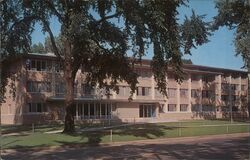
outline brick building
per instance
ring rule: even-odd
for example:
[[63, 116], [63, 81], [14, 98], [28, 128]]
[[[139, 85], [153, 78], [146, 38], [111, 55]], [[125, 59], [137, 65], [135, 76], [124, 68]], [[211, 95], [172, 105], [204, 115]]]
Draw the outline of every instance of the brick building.
[[[141, 64], [136, 66], [136, 72], [140, 75], [138, 87], [136, 92], [133, 96], [133, 101], [129, 102], [128, 100], [130, 89], [127, 83], [119, 82], [119, 94], [112, 91], [107, 95], [106, 90], [95, 86], [90, 86], [85, 83], [85, 74], [80, 69], [77, 73], [75, 83], [75, 120], [97, 120], [109, 119], [130, 122], [145, 122], [157, 120], [170, 120], [221, 118], [228, 118], [232, 112], [232, 115], [248, 116], [247, 107], [248, 83], [247, 72], [228, 69], [210, 67], [188, 64], [184, 64], [184, 70], [186, 74], [183, 82], [179, 84], [175, 81], [170, 69], [167, 77], [168, 87], [168, 97], [165, 97], [157, 90], [150, 66], [150, 60], [142, 60]], [[15, 73], [10, 77], [5, 96], [7, 101], [2, 104], [2, 123], [7, 124], [15, 124], [44, 123], [48, 121], [63, 120], [65, 115], [64, 104], [64, 98], [65, 88], [63, 74], [59, 64], [56, 59], [55, 55], [49, 53], [47, 54], [29, 54], [21, 58], [11, 65], [10, 63], [9, 72]], [[11, 91], [14, 85], [15, 92]]]

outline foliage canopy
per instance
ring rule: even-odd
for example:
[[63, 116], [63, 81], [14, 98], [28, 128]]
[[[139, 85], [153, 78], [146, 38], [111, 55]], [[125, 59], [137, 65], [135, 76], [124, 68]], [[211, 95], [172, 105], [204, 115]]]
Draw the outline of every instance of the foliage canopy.
[[[0, 20], [1, 22], [2, 46], [1, 55], [7, 57], [16, 53], [26, 53], [30, 50], [31, 34], [34, 28], [34, 23], [39, 23], [43, 26], [43, 31], [48, 34], [51, 44], [52, 50], [64, 67], [64, 75], [66, 83], [66, 91], [65, 102], [67, 114], [65, 124], [69, 126], [74, 122], [72, 109], [73, 101], [73, 87], [76, 73], [79, 67], [83, 67], [87, 73], [87, 81], [93, 85], [97, 84], [101, 87], [105, 87], [109, 89], [118, 90], [117, 83], [120, 81], [126, 81], [131, 87], [131, 95], [136, 91], [137, 75], [134, 71], [134, 66], [146, 53], [147, 48], [152, 45], [153, 49], [152, 70], [159, 90], [166, 96], [166, 76], [168, 69], [168, 65], [172, 67], [177, 80], [181, 80], [183, 75], [182, 64], [182, 56], [190, 53], [191, 48], [202, 44], [208, 42], [208, 23], [203, 22], [202, 17], [194, 14], [190, 18], [186, 17], [183, 24], [179, 24], [177, 17], [178, 13], [177, 8], [188, 3], [184, 0], [111, 0], [91, 0], [87, 1], [67, 0], [63, 1], [59, 0], [3, 0], [1, 4], [2, 15]], [[61, 24], [60, 36], [61, 46], [56, 43], [57, 40], [50, 27], [51, 17], [55, 17]], [[133, 56], [128, 59], [128, 52], [132, 50]], [[73, 127], [66, 128], [64, 130], [72, 130]], [[111, 80], [108, 83], [107, 79]]]

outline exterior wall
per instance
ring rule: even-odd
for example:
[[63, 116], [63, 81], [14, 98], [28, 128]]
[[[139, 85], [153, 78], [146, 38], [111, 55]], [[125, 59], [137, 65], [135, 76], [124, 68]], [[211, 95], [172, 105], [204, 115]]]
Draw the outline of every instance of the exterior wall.
[[117, 107], [116, 112], [114, 116], [123, 121], [125, 120], [129, 120], [129, 119], [133, 120], [135, 118], [139, 118], [139, 103], [129, 102], [130, 103], [124, 102], [120, 103], [117, 103]]
[[23, 123], [22, 115], [23, 111], [23, 107], [25, 102], [25, 94], [24, 94], [26, 89], [25, 84], [25, 78], [23, 75], [24, 70], [22, 62], [20, 60], [11, 65], [8, 71], [10, 73], [12, 73], [10, 78], [8, 78], [8, 83], [6, 87], [5, 97], [5, 101], [1, 106], [1, 120], [3, 124], [18, 124]]
[[[131, 122], [147, 121], [153, 118], [163, 120], [199, 119], [214, 118], [223, 118], [228, 116], [229, 111], [233, 111], [233, 108], [238, 107], [237, 113], [247, 114], [247, 103], [248, 83], [247, 74], [242, 72], [211, 68], [214, 72], [210, 72], [210, 68], [206, 71], [199, 71], [188, 71], [183, 83], [178, 84], [170, 74], [166, 79], [168, 84], [168, 88], [172, 88], [176, 89], [176, 96], [167, 98], [159, 94], [156, 88], [157, 86], [148, 64], [146, 63], [141, 66], [137, 66], [137, 71], [140, 75], [142, 71], [147, 75], [143, 75], [138, 78], [139, 83], [137, 87], [148, 87], [150, 90], [148, 95], [138, 95], [136, 92], [133, 96], [134, 101], [128, 102], [128, 98], [129, 94], [122, 96], [112, 91], [109, 97], [103, 95], [103, 91], [96, 86], [95, 87], [94, 95], [86, 96], [83, 92], [82, 86], [85, 82], [85, 75], [79, 70], [76, 76], [76, 92], [75, 97], [81, 101], [88, 100], [94, 100], [98, 101], [103, 100], [108, 100], [111, 102], [116, 104], [116, 109], [112, 111], [112, 117], [120, 121]], [[55, 68], [56, 66], [56, 61], [50, 57], [42, 57], [41, 59], [47, 61], [51, 61], [51, 69], [48, 71], [42, 71], [28, 70], [26, 64], [26, 58], [10, 66], [10, 71], [15, 73], [13, 77], [9, 79], [6, 95], [6, 102], [2, 104], [2, 124], [34, 123], [32, 122], [40, 123], [64, 119], [64, 108], [63, 99], [64, 93], [58, 95], [56, 86], [59, 82], [64, 83], [62, 72], [57, 72]], [[156, 104], [156, 117], [142, 118], [139, 117], [139, 108], [140, 104]], [[33, 92], [27, 90], [29, 81], [30, 82], [47, 82], [51, 84], [51, 91]], [[45, 103], [47, 110], [43, 112], [30, 112], [29, 103]], [[176, 111], [169, 111], [168, 105], [172, 105], [170, 104], [176, 105]], [[200, 94], [196, 97], [192, 97], [192, 90], [197, 90]], [[203, 109], [208, 106], [213, 106], [213, 111], [204, 111]], [[203, 97], [203, 91], [207, 91], [212, 94], [207, 97]], [[15, 97], [11, 92], [11, 85], [15, 85]], [[181, 105], [187, 105], [187, 110], [181, 112]], [[186, 96], [181, 96], [181, 90], [187, 90]], [[200, 110], [192, 110], [193, 105], [198, 105]], [[129, 85], [121, 81], [118, 86], [127, 86]], [[227, 114], [224, 114], [223, 107], [228, 109]], [[204, 78], [212, 77], [212, 79], [208, 81], [204, 80]], [[196, 75], [198, 79], [192, 79], [192, 75]], [[223, 88], [224, 84], [228, 85], [228, 88]], [[228, 97], [227, 101], [224, 97]], [[39, 60], [39, 57], [35, 58]]]

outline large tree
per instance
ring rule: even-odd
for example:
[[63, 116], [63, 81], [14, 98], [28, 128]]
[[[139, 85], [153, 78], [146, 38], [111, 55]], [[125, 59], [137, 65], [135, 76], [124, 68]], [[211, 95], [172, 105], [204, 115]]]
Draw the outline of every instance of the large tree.
[[[249, 82], [250, 74], [250, 1], [248, 0], [218, 0], [220, 1], [216, 1], [216, 8], [218, 9], [218, 13], [214, 18], [213, 26], [213, 30], [217, 30], [220, 27], [226, 26], [229, 29], [235, 31], [235, 35], [234, 42], [236, 50], [236, 55], [241, 55], [243, 59], [245, 68], [248, 69], [248, 85], [250, 88], [250, 80]], [[249, 116], [250, 114], [250, 90], [248, 87], [248, 106]]]
[[[65, 103], [66, 111], [64, 132], [74, 132], [73, 102], [74, 104], [73, 90], [76, 73], [80, 66], [85, 68], [88, 83], [109, 89], [118, 90], [117, 83], [120, 81], [125, 81], [130, 85], [131, 91], [131, 95], [136, 91], [137, 75], [134, 71], [134, 63], [141, 59], [147, 52], [149, 46], [153, 46], [153, 53], [152, 68], [155, 80], [160, 91], [166, 96], [166, 77], [168, 66], [171, 65], [177, 80], [181, 80], [183, 74], [181, 57], [185, 54], [190, 54], [190, 49], [196, 46], [207, 42], [209, 33], [207, 27], [207, 23], [202, 22], [202, 16], [198, 16], [194, 13], [190, 18], [186, 17], [183, 24], [178, 24], [178, 13], [177, 8], [181, 5], [186, 5], [186, 0], [91, 0], [87, 1], [69, 0], [31, 0], [18, 0], [14, 1], [7, 0], [0, 2], [6, 7], [12, 9], [18, 7], [21, 9], [16, 11], [21, 15], [13, 25], [16, 26], [20, 22], [26, 24], [25, 28], [32, 29], [34, 23], [41, 23], [44, 32], [48, 33], [51, 44], [52, 50], [62, 64], [63, 63], [64, 78], [66, 83], [66, 88]], [[58, 46], [55, 36], [51, 30], [50, 23], [52, 15], [58, 20], [61, 26], [60, 35], [60, 41], [62, 45]], [[128, 51], [132, 51], [133, 55], [128, 59]], [[19, 32], [19, 30], [13, 30], [12, 33]], [[5, 9], [4, 12], [9, 12], [9, 9]], [[30, 36], [26, 43], [30, 42]], [[31, 35], [28, 31], [26, 36]]]

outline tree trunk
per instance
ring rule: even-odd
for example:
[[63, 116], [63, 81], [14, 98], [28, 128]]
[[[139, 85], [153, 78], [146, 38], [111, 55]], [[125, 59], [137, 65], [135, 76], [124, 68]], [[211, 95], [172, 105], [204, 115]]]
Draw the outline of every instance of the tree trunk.
[[248, 118], [250, 118], [250, 67], [249, 69], [250, 66], [248, 66], [248, 96], [247, 100], [248, 110]]
[[70, 77], [68, 76], [64, 77], [66, 78], [66, 88], [65, 103], [65, 109], [66, 113], [65, 118], [64, 131], [62, 132], [67, 133], [71, 133], [75, 132], [74, 119], [74, 105], [73, 88], [73, 81], [69, 78], [66, 77]]
[[64, 70], [65, 86], [66, 91], [65, 98], [65, 109], [66, 113], [65, 118], [64, 130], [63, 133], [73, 133], [75, 132], [74, 117], [74, 81], [75, 77], [73, 73], [73, 65], [71, 61], [71, 51], [69, 42], [65, 42], [65, 57]]

